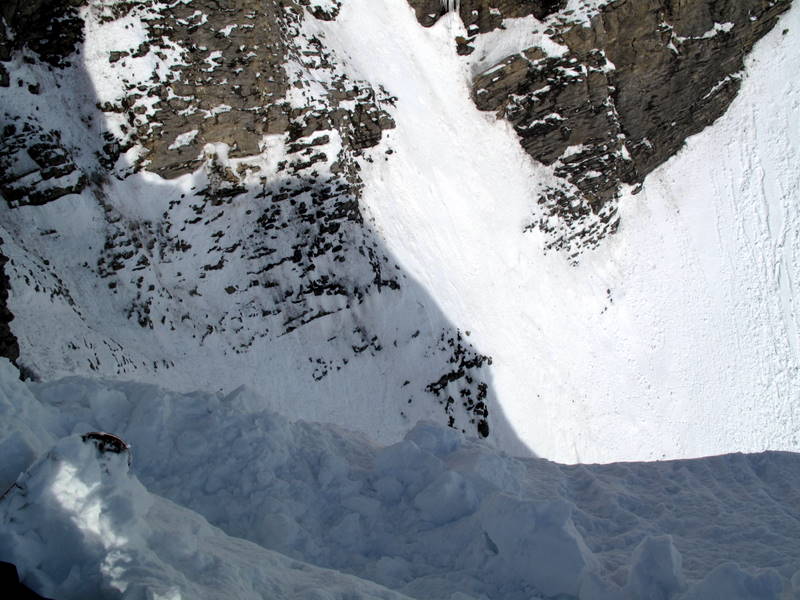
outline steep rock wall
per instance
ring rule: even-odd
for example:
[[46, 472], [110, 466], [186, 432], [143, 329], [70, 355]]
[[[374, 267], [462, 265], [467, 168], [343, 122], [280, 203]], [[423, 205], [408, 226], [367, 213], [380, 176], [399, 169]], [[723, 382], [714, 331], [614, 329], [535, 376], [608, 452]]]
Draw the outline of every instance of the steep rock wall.
[[[502, 18], [532, 15], [541, 20], [542, 43], [509, 56], [475, 74], [472, 85], [473, 98], [479, 109], [493, 112], [513, 124], [523, 148], [537, 161], [553, 166], [564, 184], [543, 190], [539, 199], [546, 213], [529, 226], [550, 232], [550, 247], [565, 251], [574, 258], [584, 249], [592, 247], [619, 225], [615, 201], [623, 184], [635, 185], [680, 150], [686, 138], [704, 129], [722, 115], [736, 95], [744, 59], [756, 41], [770, 31], [790, 5], [790, 0], [648, 0], [644, 1], [616, 0], [597, 3], [584, 20], [575, 19], [557, 3], [482, 3], [495, 10], [476, 10], [471, 3], [461, 2], [459, 13], [470, 37], [457, 39], [460, 53], [470, 53], [476, 36], [502, 26]], [[411, 0], [422, 25], [432, 25], [431, 6]], [[481, 20], [484, 14], [492, 16], [492, 21]], [[553, 42], [560, 49], [553, 53]]]

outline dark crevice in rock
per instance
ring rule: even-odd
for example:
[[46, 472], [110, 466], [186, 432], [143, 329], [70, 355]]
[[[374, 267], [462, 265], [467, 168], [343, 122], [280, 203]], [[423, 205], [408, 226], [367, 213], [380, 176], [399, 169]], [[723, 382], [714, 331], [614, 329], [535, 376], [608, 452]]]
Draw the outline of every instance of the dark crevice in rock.
[[[0, 356], [7, 358], [16, 365], [19, 358], [20, 351], [17, 339], [11, 330], [10, 324], [14, 316], [8, 308], [8, 303], [10, 288], [11, 284], [5, 268], [8, 258], [0, 252]], [[0, 246], [4, 242], [0, 239]]]

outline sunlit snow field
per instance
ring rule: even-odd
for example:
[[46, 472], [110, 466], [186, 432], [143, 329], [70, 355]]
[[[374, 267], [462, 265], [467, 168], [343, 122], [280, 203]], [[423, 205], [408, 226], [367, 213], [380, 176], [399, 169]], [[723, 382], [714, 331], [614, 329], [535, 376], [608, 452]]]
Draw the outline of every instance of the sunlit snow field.
[[373, 3], [359, 0], [347, 3], [327, 42], [341, 44], [355, 73], [381, 83], [398, 96], [397, 130], [388, 133], [385, 143], [397, 153], [367, 170], [365, 198], [377, 228], [404, 268], [421, 283], [458, 327], [472, 331], [476, 348], [493, 357], [493, 383], [502, 409], [523, 441], [535, 454], [561, 461], [584, 462], [702, 456], [732, 451], [800, 450], [800, 363], [795, 281], [800, 281], [800, 232], [799, 207], [800, 81], [790, 74], [800, 72], [800, 10], [794, 6], [749, 57], [740, 94], [720, 121], [692, 138], [678, 155], [649, 176], [641, 193], [622, 197], [620, 231], [595, 251], [585, 253], [575, 269], [560, 254], [542, 255], [542, 240], [521, 231], [536, 210], [532, 183], [550, 175], [522, 152], [509, 125], [475, 109], [468, 95], [469, 64], [454, 53], [450, 40], [458, 30], [452, 14], [428, 31], [420, 28], [402, 2]]

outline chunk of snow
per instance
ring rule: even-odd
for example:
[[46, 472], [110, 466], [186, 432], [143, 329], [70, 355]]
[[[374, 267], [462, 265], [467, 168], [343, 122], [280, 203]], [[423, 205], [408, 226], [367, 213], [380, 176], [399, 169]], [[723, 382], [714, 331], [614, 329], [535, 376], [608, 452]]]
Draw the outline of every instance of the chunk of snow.
[[625, 590], [632, 598], [646, 598], [650, 600], [668, 600], [686, 589], [686, 584], [682, 569], [682, 559], [675, 547], [671, 536], [646, 537], [636, 549], [632, 558], [632, 564]]
[[173, 150], [189, 145], [194, 142], [195, 139], [199, 132], [197, 129], [182, 133], [177, 136], [174, 141], [167, 149]]

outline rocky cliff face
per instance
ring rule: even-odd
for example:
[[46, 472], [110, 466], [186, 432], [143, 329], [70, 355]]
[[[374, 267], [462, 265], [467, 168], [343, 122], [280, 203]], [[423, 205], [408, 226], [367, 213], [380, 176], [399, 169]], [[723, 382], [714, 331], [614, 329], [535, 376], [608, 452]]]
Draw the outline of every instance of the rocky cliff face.
[[[391, 396], [390, 425], [434, 414], [453, 427], [487, 436], [490, 395], [483, 366], [488, 361], [431, 304], [393, 263], [365, 220], [361, 204], [361, 164], [389, 157], [375, 146], [395, 124], [389, 112], [396, 99], [381, 87], [355, 78], [325, 41], [325, 24], [337, 18], [339, 3], [301, 0], [157, 3], [159, 2], [69, 1], [3, 6], [8, 35], [2, 39], [0, 62], [5, 78], [0, 192], [8, 208], [1, 217], [8, 260], [5, 267], [18, 317], [7, 334], [6, 356], [19, 355], [12, 330], [21, 331], [21, 364], [40, 374], [83, 372], [148, 379], [157, 376], [167, 385], [190, 389], [199, 383], [224, 389], [244, 383], [279, 391], [291, 402], [306, 401], [313, 416], [315, 395], [334, 396], [324, 401], [382, 405], [381, 395]], [[384, 317], [385, 305], [415, 312], [396, 321]], [[58, 330], [37, 324], [37, 314], [59, 321]]]
[[[45, 130], [38, 121], [14, 110], [13, 105], [6, 105], [3, 110], [2, 135], [0, 142], [0, 191], [7, 202], [14, 206], [22, 204], [43, 204], [66, 195], [83, 191], [87, 182], [86, 175], [80, 172], [67, 149], [62, 145], [59, 130]], [[0, 88], [19, 87], [19, 95], [40, 95], [42, 85], [19, 77], [12, 78], [6, 65], [15, 56], [20, 56], [24, 50], [29, 52], [26, 61], [40, 60], [52, 68], [61, 68], [69, 65], [69, 58], [83, 39], [83, 22], [76, 11], [82, 0], [68, 0], [61, 2], [9, 2], [4, 4], [0, 13], [5, 22], [5, 27], [0, 27]]]
[[470, 36], [502, 28], [504, 19], [526, 17], [531, 15], [541, 20], [566, 6], [566, 0], [461, 0], [457, 2], [449, 2], [445, 0], [409, 0], [409, 4], [413, 7], [420, 23], [427, 27], [434, 24], [451, 9], [456, 9]]
[[[460, 50], [469, 54], [479, 35], [503, 26], [503, 18], [534, 15], [542, 24], [530, 23], [529, 30], [539, 32], [540, 41], [481, 69], [473, 78], [473, 98], [479, 109], [493, 112], [513, 124], [523, 148], [536, 160], [553, 167], [562, 184], [542, 190], [540, 200], [547, 214], [529, 226], [550, 232], [550, 247], [568, 252], [573, 258], [616, 230], [619, 222], [615, 203], [622, 185], [639, 185], [650, 172], [676, 153], [687, 139], [721, 117], [737, 93], [743, 60], [755, 42], [774, 27], [779, 15], [789, 7], [791, 0], [717, 0], [686, 2], [663, 0], [598, 2], [579, 22], [557, 2], [461, 2], [458, 12], [470, 37], [456, 39]], [[412, 1], [421, 24], [431, 26], [445, 10], [433, 11], [433, 3]]]

